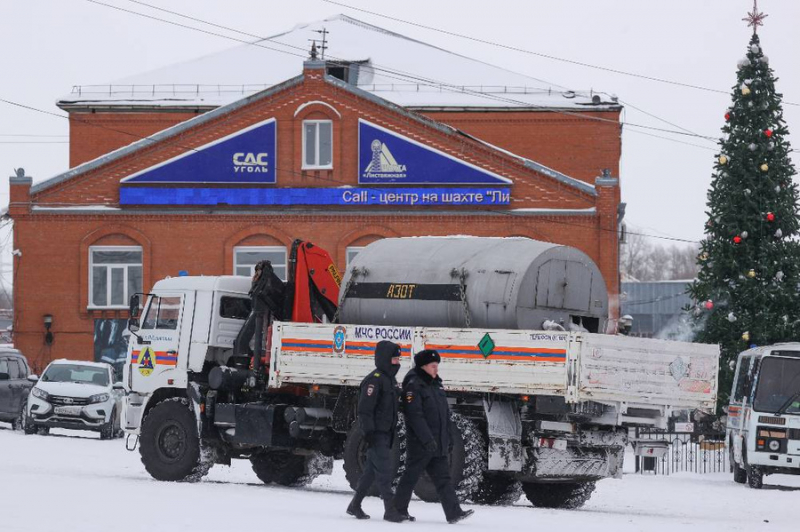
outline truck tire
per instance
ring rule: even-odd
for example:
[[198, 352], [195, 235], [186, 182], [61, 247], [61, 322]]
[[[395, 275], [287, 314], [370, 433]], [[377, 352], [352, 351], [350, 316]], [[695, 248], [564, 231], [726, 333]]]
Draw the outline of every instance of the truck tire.
[[261, 481], [266, 484], [276, 484], [291, 487], [300, 487], [311, 483], [320, 473], [319, 468], [314, 467], [315, 455], [306, 456], [293, 454], [288, 451], [265, 451], [250, 457], [253, 470]]
[[525, 494], [528, 499], [535, 507], [546, 508], [575, 509], [581, 507], [590, 499], [591, 495], [595, 489], [595, 481], [572, 483], [523, 483], [522, 487]]
[[733, 478], [734, 482], [741, 484], [746, 483], [747, 479], [747, 470], [741, 467], [735, 462], [733, 450], [732, 446], [731, 446], [729, 458], [733, 474]]
[[[343, 464], [346, 479], [353, 490], [355, 490], [363, 472], [366, 461], [367, 444], [357, 423], [350, 428], [344, 445]], [[397, 430], [392, 449], [392, 468], [396, 472], [392, 487], [396, 488], [399, 479], [405, 469], [405, 424], [402, 412], [398, 416]], [[373, 484], [367, 496], [379, 496], [377, 485]]]
[[[460, 414], [451, 411], [451, 433], [453, 437], [453, 448], [450, 454], [450, 473], [459, 501], [464, 502], [471, 499], [481, 483], [487, 463], [487, 452], [483, 435], [473, 421]], [[435, 502], [439, 501], [434, 485], [426, 472], [420, 479], [415, 487], [414, 492], [420, 499], [426, 502]]]
[[510, 474], [485, 471], [477, 490], [472, 494], [471, 501], [477, 504], [497, 506], [506, 506], [515, 503], [520, 497], [522, 493], [522, 483]]
[[150, 475], [157, 480], [195, 482], [207, 474], [213, 464], [213, 460], [203, 448], [200, 441], [197, 423], [194, 412], [190, 407], [188, 399], [179, 397], [167, 399], [155, 405], [146, 415], [142, 423], [140, 438], [140, 454], [143, 465]]

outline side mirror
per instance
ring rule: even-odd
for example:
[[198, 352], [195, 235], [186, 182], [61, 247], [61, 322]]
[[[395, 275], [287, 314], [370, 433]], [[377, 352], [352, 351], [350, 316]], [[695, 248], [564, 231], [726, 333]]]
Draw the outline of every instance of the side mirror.
[[138, 318], [140, 307], [140, 300], [138, 294], [131, 295], [130, 302], [129, 311], [131, 320]]
[[5, 381], [10, 380], [10, 376], [9, 373], [2, 372], [1, 374], [0, 372], [0, 381]]
[[39, 376], [35, 374], [31, 374], [27, 376], [27, 380], [33, 382], [33, 383], [37, 383], [39, 380]]
[[138, 319], [136, 318], [131, 317], [128, 321], [128, 325], [127, 327], [130, 332], [134, 333], [138, 331], [139, 330], [139, 326]]

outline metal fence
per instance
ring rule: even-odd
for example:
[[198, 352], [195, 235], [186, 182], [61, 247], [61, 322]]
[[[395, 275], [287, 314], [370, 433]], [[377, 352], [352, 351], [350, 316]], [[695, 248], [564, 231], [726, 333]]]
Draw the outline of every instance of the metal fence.
[[636, 456], [636, 472], [666, 475], [679, 472], [708, 473], [729, 472], [728, 453], [725, 446], [725, 433], [688, 433], [668, 432], [645, 429], [636, 429], [635, 436], [635, 442], [663, 442], [666, 448], [661, 455], [645, 456]]

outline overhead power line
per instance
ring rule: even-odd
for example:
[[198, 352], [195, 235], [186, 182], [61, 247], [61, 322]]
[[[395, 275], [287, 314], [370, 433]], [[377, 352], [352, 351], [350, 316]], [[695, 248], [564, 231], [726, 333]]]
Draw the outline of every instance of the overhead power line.
[[[627, 76], [688, 88], [722, 94], [729, 94], [729, 91], [711, 88], [693, 84], [612, 68], [555, 56], [500, 43], [426, 25], [420, 23], [402, 19], [332, 0], [323, 0], [324, 2], [405, 24], [444, 34], [526, 54], [566, 63]], [[798, 103], [782, 102], [786, 105], [798, 106]]]
[[[610, 123], [618, 126], [622, 125], [637, 128], [716, 141], [715, 137], [691, 134], [686, 132], [627, 122], [622, 123], [618, 121], [595, 116], [590, 116], [583, 112], [573, 112], [553, 109], [548, 107], [497, 95], [468, 89], [464, 87], [386, 68], [372, 63], [373, 70], [382, 72], [385, 78], [407, 81], [413, 81], [420, 84], [447, 90], [454, 93], [468, 94], [505, 103], [540, 109], [567, 116], [577, 117], [586, 120]], [[168, 24], [237, 42], [301, 58], [306, 59], [305, 49], [295, 46], [270, 40], [271, 43], [300, 50], [303, 54], [296, 53], [264, 45], [258, 42], [253, 42], [187, 25], [105, 3], [95, 0], [86, 0], [87, 2]], [[336, 61], [346, 61], [340, 58], [332, 58]], [[637, 131], [630, 131], [634, 133], [640, 133]]]

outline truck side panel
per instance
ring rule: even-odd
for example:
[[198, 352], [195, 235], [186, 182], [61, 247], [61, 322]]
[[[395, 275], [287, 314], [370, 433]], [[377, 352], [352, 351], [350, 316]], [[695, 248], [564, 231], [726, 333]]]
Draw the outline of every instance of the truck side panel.
[[666, 405], [675, 408], [698, 408], [713, 409], [715, 405], [719, 362], [719, 346], [712, 345], [594, 334], [581, 334], [582, 340], [578, 388], [579, 400], [609, 401], [626, 403]]

